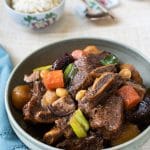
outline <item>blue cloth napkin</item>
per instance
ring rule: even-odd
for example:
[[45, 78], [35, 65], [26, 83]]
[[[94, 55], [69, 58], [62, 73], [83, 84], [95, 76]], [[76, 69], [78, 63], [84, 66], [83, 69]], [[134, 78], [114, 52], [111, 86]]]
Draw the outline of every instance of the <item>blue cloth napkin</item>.
[[3, 150], [23, 150], [27, 149], [23, 143], [19, 140], [13, 131], [9, 123], [5, 109], [4, 102], [4, 93], [7, 80], [11, 71], [13, 67], [13, 66], [8, 54], [0, 44], [0, 149]]

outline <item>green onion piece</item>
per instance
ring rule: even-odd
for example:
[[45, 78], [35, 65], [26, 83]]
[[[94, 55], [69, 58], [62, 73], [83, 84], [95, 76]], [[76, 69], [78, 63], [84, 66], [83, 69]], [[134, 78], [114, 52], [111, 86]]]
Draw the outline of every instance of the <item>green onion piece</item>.
[[69, 76], [70, 80], [72, 80], [77, 72], [77, 69], [73, 63], [73, 66], [71, 72], [70, 71]]
[[77, 71], [77, 68], [75, 67], [73, 63], [72, 63], [70, 64], [66, 67], [66, 68], [64, 72], [64, 78], [66, 83], [68, 83], [72, 80], [75, 75]]
[[38, 71], [47, 70], [51, 68], [53, 66], [51, 65], [46, 65], [48, 66], [43, 66], [33, 69], [33, 71]]
[[72, 62], [71, 64], [69, 64], [66, 68], [64, 72], [64, 77], [66, 81], [68, 77], [68, 76], [71, 71], [73, 67], [73, 66]]
[[78, 109], [78, 111], [77, 109], [71, 118], [69, 123], [77, 137], [80, 138], [86, 137], [87, 136], [87, 132], [89, 129], [89, 123], [85, 117], [80, 109]]
[[100, 63], [103, 65], [117, 64], [119, 63], [119, 60], [115, 55], [111, 54], [107, 56], [103, 59], [99, 61], [101, 62]]
[[79, 108], [76, 112], [75, 110], [74, 116], [78, 122], [82, 125], [85, 130], [88, 131], [89, 129], [89, 123], [85, 117], [80, 109]]
[[80, 124], [76, 119], [75, 117], [71, 117], [70, 122], [69, 123], [77, 137], [79, 138], [83, 138], [87, 136], [87, 133], [86, 132]]

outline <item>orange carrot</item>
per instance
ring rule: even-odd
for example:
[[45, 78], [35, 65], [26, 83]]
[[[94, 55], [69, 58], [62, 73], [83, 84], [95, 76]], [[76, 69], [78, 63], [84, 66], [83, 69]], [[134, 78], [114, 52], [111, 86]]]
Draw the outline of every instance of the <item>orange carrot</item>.
[[40, 77], [43, 78], [44, 78], [45, 75], [51, 71], [47, 70], [41, 70], [40, 73]]
[[70, 54], [72, 55], [74, 59], [78, 59], [82, 56], [84, 55], [82, 50], [75, 50]]
[[43, 82], [45, 87], [50, 90], [58, 88], [60, 88], [64, 87], [64, 81], [63, 74], [62, 70], [54, 70], [56, 71], [51, 71], [46, 74], [43, 78]]
[[141, 99], [137, 92], [136, 91], [133, 87], [129, 85], [126, 85], [122, 87], [118, 90], [118, 94], [123, 98], [125, 105], [126, 109], [130, 109], [134, 107], [139, 103]]

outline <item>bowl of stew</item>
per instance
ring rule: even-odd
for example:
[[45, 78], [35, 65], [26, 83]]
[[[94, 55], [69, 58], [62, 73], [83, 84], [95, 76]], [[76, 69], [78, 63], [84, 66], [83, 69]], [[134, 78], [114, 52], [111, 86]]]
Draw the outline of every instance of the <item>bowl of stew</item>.
[[5, 103], [6, 109], [11, 126], [20, 139], [28, 148], [40, 150], [49, 149], [73, 149], [77, 150], [84, 149], [115, 149], [138, 149], [150, 138], [150, 93], [149, 89], [150, 85], [149, 75], [150, 69], [150, 61], [134, 49], [115, 42], [101, 39], [81, 38], [74, 39], [66, 40], [51, 44], [34, 52], [17, 65], [9, 78], [5, 92]]

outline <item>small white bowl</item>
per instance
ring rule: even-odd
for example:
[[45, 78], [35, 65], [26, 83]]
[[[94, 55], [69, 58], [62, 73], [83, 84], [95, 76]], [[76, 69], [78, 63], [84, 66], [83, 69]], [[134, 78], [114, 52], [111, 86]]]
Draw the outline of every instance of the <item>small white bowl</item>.
[[19, 12], [15, 10], [12, 8], [11, 8], [10, 4], [10, 0], [4, 0], [4, 3], [6, 10], [10, 16], [11, 17], [17, 22], [20, 24], [21, 24], [29, 28], [36, 29], [46, 28], [47, 27], [57, 21], [62, 15], [64, 11], [64, 8], [65, 0], [61, 0], [61, 3], [57, 6], [47, 11], [39, 13], [34, 13], [32, 14]]

